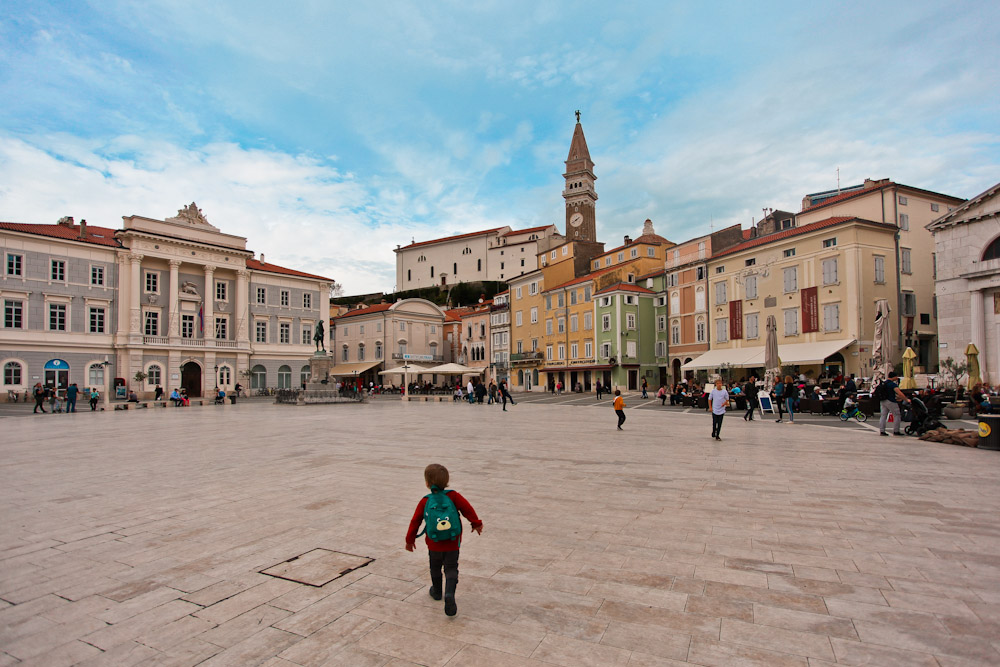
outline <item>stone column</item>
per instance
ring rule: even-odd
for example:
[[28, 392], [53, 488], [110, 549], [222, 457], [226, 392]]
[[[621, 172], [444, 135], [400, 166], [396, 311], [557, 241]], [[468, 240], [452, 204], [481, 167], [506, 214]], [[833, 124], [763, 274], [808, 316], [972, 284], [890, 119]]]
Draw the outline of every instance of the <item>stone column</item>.
[[142, 335], [141, 322], [141, 299], [142, 287], [141, 262], [143, 258], [143, 254], [131, 253], [128, 256], [131, 264], [130, 287], [130, 308], [129, 331], [130, 335]]
[[214, 297], [215, 293], [214, 280], [214, 273], [215, 267], [207, 264], [204, 268], [205, 285], [204, 304], [203, 309], [204, 327], [203, 338], [207, 340], [214, 339], [215, 335], [214, 324]]
[[[987, 376], [987, 356], [985, 328], [985, 306], [984, 302], [986, 294], [984, 290], [969, 291], [970, 301], [970, 340], [979, 351], [980, 376], [985, 380]], [[962, 343], [960, 346], [963, 353], [967, 343]]]
[[179, 335], [179, 305], [178, 301], [179, 287], [179, 268], [182, 263], [180, 260], [169, 260], [170, 274], [169, 274], [168, 313], [168, 324], [167, 335], [172, 338], [177, 338]]
[[246, 270], [237, 270], [236, 290], [236, 294], [234, 306], [235, 327], [235, 340], [239, 343], [249, 343], [248, 316], [249, 318], [249, 288], [250, 272]]

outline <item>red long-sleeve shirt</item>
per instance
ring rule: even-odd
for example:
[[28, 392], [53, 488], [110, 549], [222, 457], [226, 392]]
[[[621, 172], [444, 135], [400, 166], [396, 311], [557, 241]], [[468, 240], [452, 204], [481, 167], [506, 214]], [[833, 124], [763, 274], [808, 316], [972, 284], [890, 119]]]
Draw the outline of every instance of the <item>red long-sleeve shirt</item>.
[[[451, 489], [448, 494], [459, 513], [468, 520], [473, 529], [477, 528], [483, 525], [470, 503], [460, 494]], [[419, 502], [409, 525], [406, 537], [406, 543], [411, 544], [415, 543], [418, 531], [424, 517], [424, 510], [427, 499], [423, 497]], [[432, 540], [425, 533], [425, 542], [429, 551], [443, 552], [459, 550], [462, 534], [460, 533], [457, 538], [447, 541], [436, 542]], [[462, 528], [460, 519], [458, 527]]]

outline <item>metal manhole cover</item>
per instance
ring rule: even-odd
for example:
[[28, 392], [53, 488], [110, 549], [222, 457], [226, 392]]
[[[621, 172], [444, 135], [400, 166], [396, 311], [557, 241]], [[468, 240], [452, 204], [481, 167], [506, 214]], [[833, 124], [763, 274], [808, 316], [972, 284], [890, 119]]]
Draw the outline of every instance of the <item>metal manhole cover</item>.
[[264, 574], [316, 587], [320, 587], [354, 570], [367, 565], [375, 559], [318, 548], [260, 571]]

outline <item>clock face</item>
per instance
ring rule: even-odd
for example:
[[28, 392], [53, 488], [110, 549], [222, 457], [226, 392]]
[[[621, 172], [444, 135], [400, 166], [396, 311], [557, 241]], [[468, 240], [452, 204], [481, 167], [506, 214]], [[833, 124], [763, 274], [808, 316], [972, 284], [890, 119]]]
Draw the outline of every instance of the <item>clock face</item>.
[[572, 226], [577, 227], [581, 225], [583, 221], [583, 215], [580, 213], [576, 213], [571, 216], [569, 221]]

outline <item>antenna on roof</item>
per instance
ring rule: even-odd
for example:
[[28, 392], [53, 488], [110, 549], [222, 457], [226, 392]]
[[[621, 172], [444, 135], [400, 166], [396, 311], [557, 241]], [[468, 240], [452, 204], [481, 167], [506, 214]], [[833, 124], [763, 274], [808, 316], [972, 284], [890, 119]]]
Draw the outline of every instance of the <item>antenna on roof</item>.
[[839, 166], [836, 170], [837, 180], [837, 191], [839, 195], [841, 191], [840, 183]]

